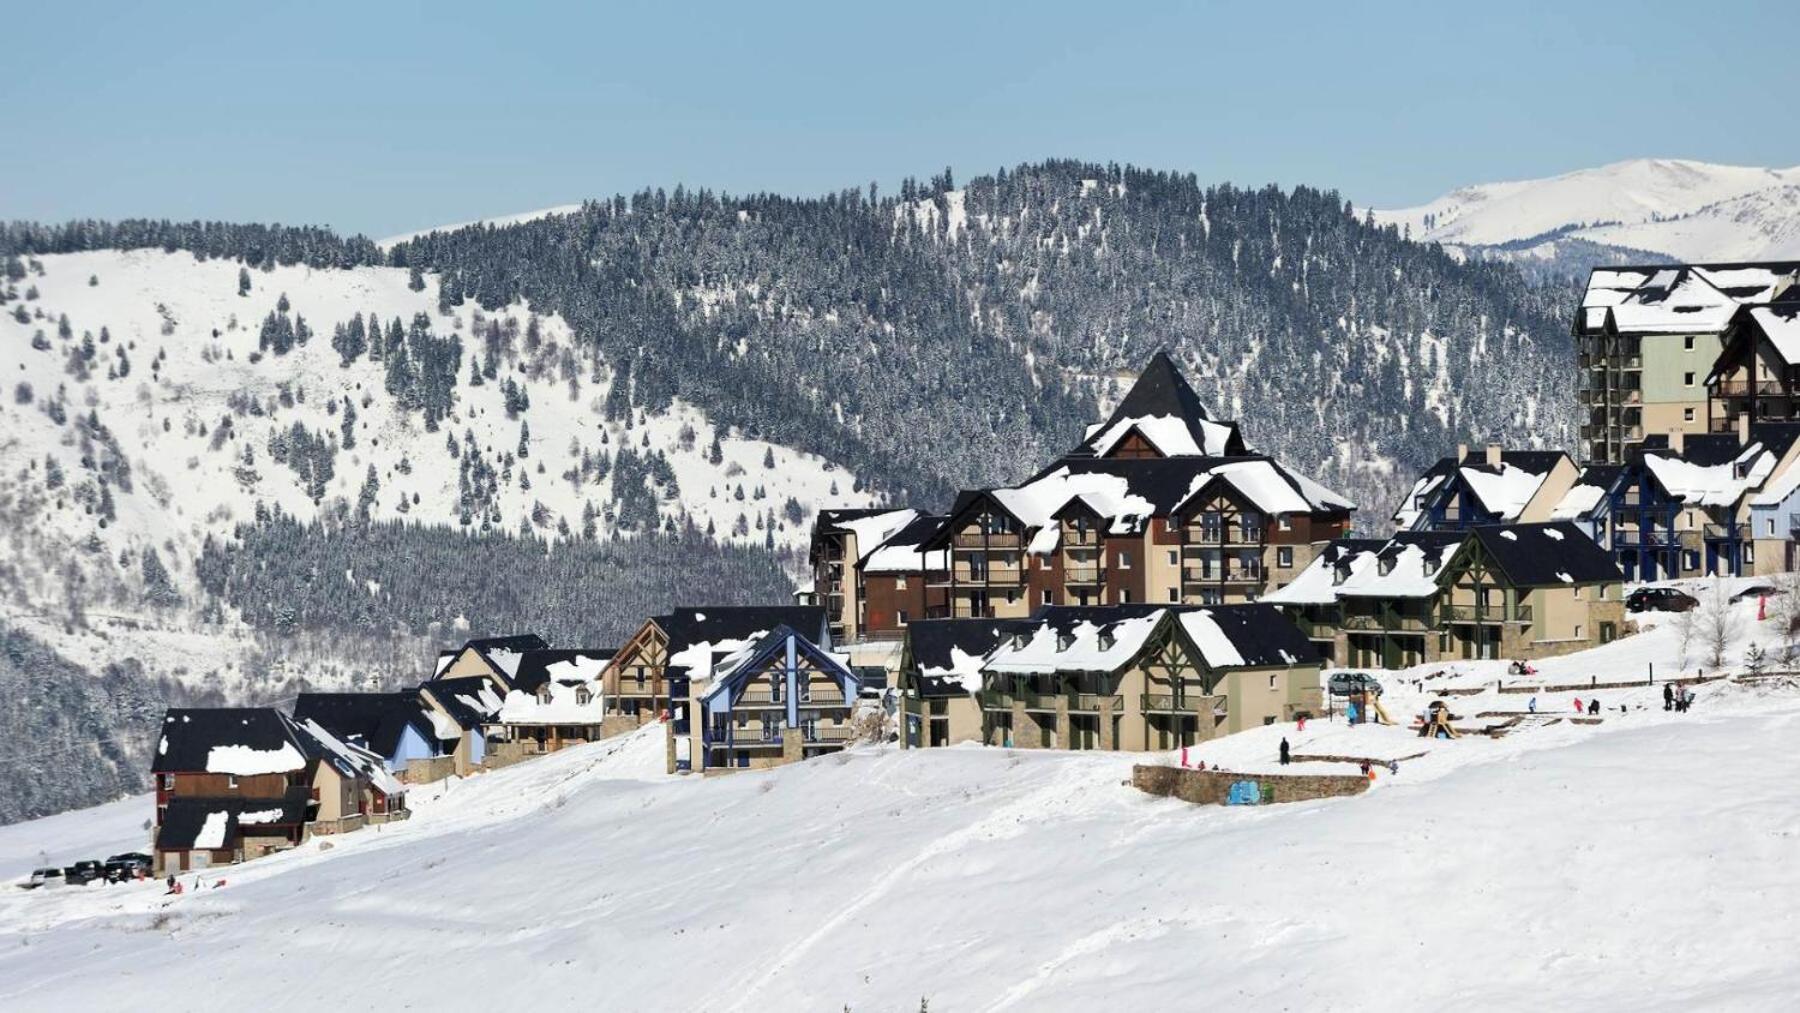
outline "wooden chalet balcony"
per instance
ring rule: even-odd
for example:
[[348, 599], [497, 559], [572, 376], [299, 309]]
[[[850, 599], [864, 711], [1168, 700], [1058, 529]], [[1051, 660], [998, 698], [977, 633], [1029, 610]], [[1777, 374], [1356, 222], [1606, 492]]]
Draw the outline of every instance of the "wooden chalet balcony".
[[1413, 631], [1422, 632], [1431, 629], [1431, 616], [1383, 613], [1381, 614], [1346, 614], [1343, 618], [1341, 624], [1342, 629], [1350, 631], [1392, 631], [1404, 632]]
[[1101, 544], [1098, 529], [1081, 530], [1077, 529], [1064, 529], [1061, 538], [1062, 545], [1066, 547], [1079, 547], [1096, 548]]
[[1028, 711], [1053, 712], [1059, 709], [1059, 704], [1069, 712], [1080, 713], [1099, 713], [1109, 708], [1116, 712], [1123, 707], [1124, 696], [1113, 694], [1092, 694], [1027, 690], [985, 690], [977, 693], [977, 699], [983, 710], [1009, 711], [1017, 705]]
[[748, 729], [749, 734], [741, 736], [729, 736], [724, 739], [715, 739], [708, 744], [710, 749], [719, 750], [750, 749], [780, 749], [783, 745], [782, 737], [778, 734], [766, 738], [759, 730]]
[[1141, 696], [1141, 710], [1147, 714], [1214, 714], [1226, 708], [1228, 699], [1220, 695], [1188, 695], [1180, 697], [1170, 694], [1156, 694], [1146, 693]]
[[1096, 566], [1077, 566], [1073, 567], [1065, 565], [1063, 572], [1064, 583], [1074, 585], [1090, 585], [1102, 583], [1104, 577], [1104, 570]]
[[835, 727], [826, 726], [814, 729], [808, 734], [803, 735], [802, 741], [808, 744], [843, 744], [852, 738], [854, 730], [849, 726]]
[[1675, 532], [1650, 529], [1620, 529], [1616, 527], [1613, 534], [1613, 544], [1615, 548], [1681, 548], [1680, 536]]
[[1529, 605], [1517, 605], [1512, 610], [1512, 615], [1508, 619], [1505, 607], [1490, 607], [1474, 605], [1460, 605], [1448, 604], [1442, 607], [1443, 622], [1450, 623], [1498, 624], [1508, 622], [1527, 624], [1533, 622], [1533, 608]]
[[1787, 393], [1782, 382], [1778, 380], [1721, 380], [1712, 385], [1713, 396], [1722, 398], [1760, 396], [1779, 396]]
[[737, 701], [738, 706], [752, 707], [785, 706], [785, 701], [777, 696], [767, 687], [761, 688], [749, 688], [744, 691]]
[[1123, 708], [1123, 695], [1105, 694], [1075, 694], [1070, 697], [1070, 710], [1082, 712], [1101, 712], [1109, 709], [1116, 712]]
[[960, 603], [950, 607], [946, 616], [941, 616], [937, 618], [985, 618], [989, 619], [996, 618], [995, 610], [991, 605], [981, 608], [977, 608], [965, 603]]
[[1022, 536], [1015, 532], [992, 532], [988, 533], [963, 531], [954, 535], [954, 546], [959, 549], [1020, 549], [1023, 544]]
[[1703, 530], [1703, 538], [1711, 540], [1723, 540], [1746, 541], [1750, 538], [1749, 524], [1732, 524], [1728, 525], [1706, 524]]

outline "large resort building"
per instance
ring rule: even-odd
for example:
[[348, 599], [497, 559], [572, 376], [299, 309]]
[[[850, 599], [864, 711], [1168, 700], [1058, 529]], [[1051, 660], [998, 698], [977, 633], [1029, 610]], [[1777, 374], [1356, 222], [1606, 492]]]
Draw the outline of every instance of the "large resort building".
[[1091, 429], [1081, 444], [1020, 485], [963, 491], [944, 518], [905, 509], [822, 512], [812, 544], [816, 597], [829, 612], [832, 634], [847, 642], [898, 636], [917, 619], [1026, 618], [1046, 606], [1197, 605], [1251, 602], [1301, 572], [1324, 544], [1347, 533], [1354, 504], [1268, 456], [1249, 452], [1236, 424], [1211, 419], [1167, 355], [1158, 353], [1108, 418]]

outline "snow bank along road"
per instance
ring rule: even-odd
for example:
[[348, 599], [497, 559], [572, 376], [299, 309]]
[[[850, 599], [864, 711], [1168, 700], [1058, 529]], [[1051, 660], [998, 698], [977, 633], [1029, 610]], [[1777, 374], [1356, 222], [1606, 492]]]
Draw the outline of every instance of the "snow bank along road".
[[765, 773], [674, 781], [656, 773], [662, 750], [657, 728], [446, 786], [407, 822], [222, 871], [227, 887], [165, 898], [155, 884], [6, 893], [0, 901], [0, 1009], [226, 1009], [302, 1007], [485, 1009], [520, 998], [630, 1010], [912, 1010], [924, 996], [934, 1010], [1192, 1008], [1217, 1002], [1240, 1008], [1786, 1009], [1800, 990], [1800, 911], [1800, 809], [1793, 805], [1800, 690], [1715, 684], [1691, 715], [1638, 712], [1629, 720], [1448, 743], [1360, 798], [1241, 810], [1152, 799], [1121, 784], [1136, 756], [980, 749], [860, 751]]

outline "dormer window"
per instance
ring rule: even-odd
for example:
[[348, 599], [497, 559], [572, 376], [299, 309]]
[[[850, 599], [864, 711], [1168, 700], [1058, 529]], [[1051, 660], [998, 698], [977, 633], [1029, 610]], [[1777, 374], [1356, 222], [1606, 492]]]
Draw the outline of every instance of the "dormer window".
[[1074, 638], [1072, 634], [1067, 632], [1059, 632], [1057, 636], [1057, 650], [1060, 652], [1069, 650], [1073, 646]]
[[541, 704], [549, 704], [551, 701], [551, 693], [548, 684], [538, 690], [536, 695], [538, 700]]
[[1101, 631], [1098, 636], [1098, 645], [1101, 651], [1108, 651], [1112, 649], [1116, 642], [1113, 634], [1109, 631]]
[[585, 686], [577, 689], [575, 696], [577, 705], [582, 706], [586, 706], [590, 704], [592, 699], [592, 694]]
[[1333, 568], [1333, 581], [1334, 585], [1340, 585], [1344, 583], [1350, 574], [1351, 569], [1348, 563], [1336, 563]]
[[1394, 565], [1394, 559], [1391, 557], [1383, 557], [1378, 562], [1378, 575], [1385, 576], [1390, 574]]
[[1439, 560], [1434, 556], [1427, 554], [1422, 559], [1423, 572], [1427, 575], [1434, 574], [1439, 568]]

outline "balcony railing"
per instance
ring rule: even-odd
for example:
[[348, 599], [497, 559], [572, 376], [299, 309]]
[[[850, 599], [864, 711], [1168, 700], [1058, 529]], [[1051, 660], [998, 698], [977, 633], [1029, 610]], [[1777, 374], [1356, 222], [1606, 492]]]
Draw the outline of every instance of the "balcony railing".
[[1714, 397], [1721, 397], [1778, 396], [1786, 393], [1783, 383], [1777, 380], [1723, 380], [1712, 385]]
[[1092, 712], [1100, 712], [1109, 709], [1116, 712], [1123, 708], [1123, 696], [1110, 694], [1075, 694], [1070, 697], [1070, 707], [1071, 711]]
[[1503, 607], [1491, 607], [1476, 605], [1458, 605], [1450, 604], [1442, 607], [1443, 622], [1489, 624], [1498, 624], [1506, 622], [1515, 622], [1527, 625], [1533, 621], [1532, 607], [1526, 604], [1516, 605], [1511, 611], [1511, 618], [1506, 617], [1507, 610]]
[[1623, 529], [1615, 527], [1613, 535], [1613, 544], [1615, 548], [1681, 548], [1681, 543], [1678, 535], [1672, 532], [1640, 529]]
[[1183, 566], [1182, 571], [1182, 580], [1187, 583], [1256, 583], [1263, 580], [1263, 570], [1259, 567], [1231, 567], [1219, 566], [1209, 567]]
[[1021, 536], [1015, 532], [993, 532], [989, 533], [964, 531], [954, 535], [954, 543], [957, 548], [974, 548], [1016, 549], [1022, 545]]
[[743, 706], [784, 705], [784, 701], [767, 688], [746, 688], [738, 699], [738, 705]]
[[1344, 615], [1340, 626], [1345, 630], [1366, 631], [1424, 631], [1431, 627], [1430, 616], [1384, 613], [1377, 614], [1353, 613]]
[[1732, 524], [1728, 525], [1706, 524], [1703, 530], [1703, 538], [1711, 540], [1722, 540], [1745, 541], [1750, 539], [1749, 524]]
[[1146, 693], [1141, 696], [1141, 708], [1146, 714], [1155, 713], [1198, 714], [1215, 713], [1226, 706], [1225, 696], [1207, 695], [1193, 695], [1178, 697], [1171, 694], [1156, 694]]
[[1093, 566], [1083, 566], [1073, 567], [1065, 566], [1063, 573], [1065, 583], [1072, 584], [1097, 584], [1102, 581], [1104, 572], [1101, 568]]

